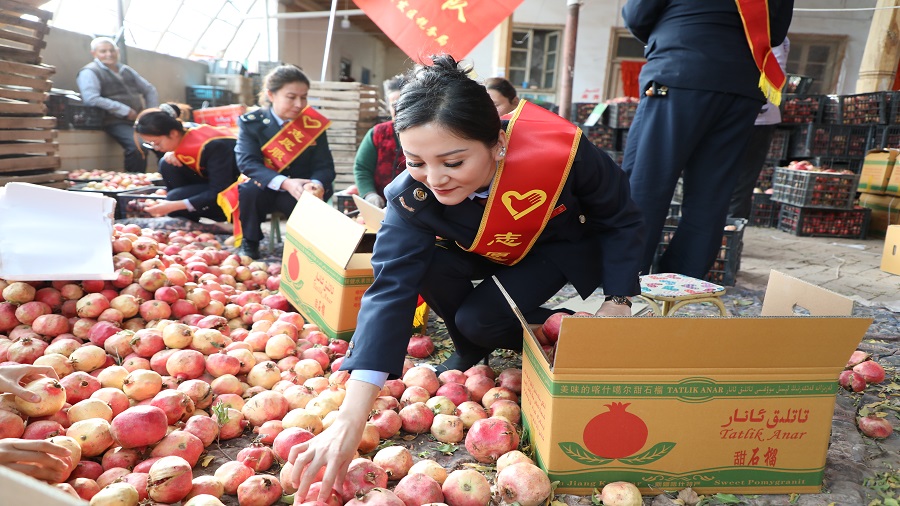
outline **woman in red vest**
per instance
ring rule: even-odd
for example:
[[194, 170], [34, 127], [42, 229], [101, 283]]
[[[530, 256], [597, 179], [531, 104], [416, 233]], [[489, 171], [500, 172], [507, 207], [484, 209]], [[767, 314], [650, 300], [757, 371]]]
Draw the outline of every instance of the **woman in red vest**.
[[216, 127], [191, 123], [183, 124], [178, 118], [181, 112], [175, 104], [164, 104], [158, 109], [149, 109], [142, 112], [134, 124], [135, 133], [146, 148], [167, 153], [159, 162], [159, 169], [167, 188], [167, 199], [144, 209], [153, 216], [168, 216], [183, 217], [197, 222], [202, 217], [224, 223], [227, 217], [217, 202], [218, 195], [232, 185], [240, 175], [234, 155], [236, 137], [226, 130]]
[[319, 500], [326, 501], [336, 479], [342, 476], [359, 445], [370, 409], [388, 377], [401, 377], [410, 335], [409, 327], [419, 294], [443, 320], [456, 350], [439, 368], [465, 370], [489, 357], [495, 349], [523, 350], [522, 326], [494, 279], [503, 286], [529, 323], [543, 323], [555, 310], [542, 306], [570, 282], [584, 299], [602, 285], [606, 298], [596, 314], [607, 316], [631, 316], [631, 297], [640, 294], [639, 272], [644, 233], [641, 212], [631, 200], [627, 177], [609, 156], [589, 142], [575, 125], [536, 105], [522, 100], [509, 121], [501, 120], [487, 90], [450, 56], [433, 56], [433, 65], [415, 69], [395, 105], [395, 124], [408, 166], [385, 190], [387, 209], [376, 239], [371, 260], [375, 279], [362, 298], [356, 330], [340, 368], [351, 372], [341, 410], [333, 424], [310, 441], [294, 446], [290, 454], [298, 497], [304, 498], [319, 469], [326, 467]]
[[366, 135], [360, 145], [355, 158], [354, 167], [354, 177], [359, 193], [365, 200], [374, 205], [381, 208], [385, 208], [384, 188], [398, 175], [406, 169], [406, 161], [394, 128], [393, 119], [394, 113], [393, 104], [399, 96], [401, 87], [405, 83], [405, 79], [402, 75], [385, 82], [386, 96], [392, 119], [374, 126]]

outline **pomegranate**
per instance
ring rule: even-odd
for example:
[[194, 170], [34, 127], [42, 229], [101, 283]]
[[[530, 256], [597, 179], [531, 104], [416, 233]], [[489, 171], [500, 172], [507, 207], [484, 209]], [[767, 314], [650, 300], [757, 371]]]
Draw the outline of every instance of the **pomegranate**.
[[375, 411], [370, 417], [369, 423], [373, 425], [378, 429], [380, 439], [388, 439], [398, 434], [402, 426], [402, 420], [396, 411], [388, 410]]
[[182, 381], [200, 378], [205, 370], [206, 366], [206, 361], [204, 356], [200, 351], [189, 349], [180, 349], [170, 355], [166, 363], [166, 371], [172, 376]]
[[200, 494], [191, 497], [185, 501], [183, 506], [224, 506], [224, 503], [220, 499], [215, 496], [207, 494]]
[[883, 382], [885, 378], [885, 372], [882, 366], [873, 360], [866, 360], [854, 366], [852, 370], [857, 374], [863, 377], [866, 383], [873, 384], [877, 384]]
[[464, 425], [460, 417], [453, 415], [440, 413], [435, 416], [430, 431], [436, 440], [445, 443], [457, 443], [463, 440], [464, 429]]
[[422, 359], [428, 358], [434, 351], [434, 344], [431, 337], [426, 335], [416, 334], [410, 338], [407, 349], [407, 354], [415, 358]]
[[183, 430], [197, 436], [201, 441], [204, 447], [208, 447], [219, 436], [219, 426], [217, 422], [211, 418], [206, 416], [191, 416], [185, 423]]
[[134, 486], [123, 481], [112, 483], [96, 492], [91, 498], [90, 503], [93, 506], [136, 506], [140, 500], [138, 492]]
[[[214, 414], [210, 416], [215, 418], [219, 426], [219, 433], [218, 438], [222, 440], [226, 440], [241, 436], [247, 423], [240, 410], [225, 408], [218, 412], [214, 409]], [[218, 413], [222, 413], [221, 417]]]
[[53, 420], [38, 420], [30, 422], [26, 425], [22, 434], [22, 439], [38, 440], [65, 434], [67, 428], [58, 422]]
[[866, 386], [866, 381], [862, 376], [851, 370], [843, 370], [839, 377], [839, 383], [845, 390], [856, 392], [862, 392]]
[[76, 371], [91, 372], [101, 368], [107, 363], [107, 355], [104, 349], [91, 344], [87, 344], [75, 350], [70, 354], [69, 358], [72, 362]]
[[551, 482], [546, 473], [535, 465], [528, 463], [518, 463], [507, 467], [496, 475], [496, 486], [502, 502], [508, 504], [517, 503], [523, 506], [541, 506], [551, 494]]
[[172, 455], [182, 457], [193, 467], [197, 464], [199, 458], [203, 451], [204, 447], [200, 439], [196, 436], [186, 431], [180, 430], [176, 430], [171, 432], [156, 444], [151, 453], [152, 457], [160, 457]]
[[15, 311], [15, 314], [20, 323], [33, 326], [33, 323], [38, 317], [51, 314], [52, 310], [48, 304], [38, 301], [31, 301], [18, 306]]
[[267, 421], [279, 419], [282, 419], [288, 411], [289, 407], [286, 398], [281, 394], [271, 391], [266, 391], [258, 394], [249, 399], [245, 404], [241, 410], [242, 414], [252, 427], [256, 427]]
[[465, 447], [477, 461], [485, 463], [494, 463], [502, 454], [517, 448], [519, 443], [519, 437], [514, 426], [504, 419], [498, 418], [487, 418], [474, 422], [466, 435], [465, 442]]
[[81, 460], [75, 467], [75, 468], [69, 476], [69, 480], [72, 480], [80, 478], [85, 478], [94, 481], [102, 474], [104, 470], [100, 464], [96, 462], [87, 460]]
[[619, 481], [610, 483], [604, 486], [601, 492], [601, 499], [604, 505], [613, 506], [642, 506], [642, 497], [638, 488], [633, 483]]
[[482, 474], [473, 469], [464, 469], [451, 472], [442, 485], [442, 491], [446, 503], [451, 506], [483, 506], [490, 503], [491, 499], [491, 493], [490, 484]]
[[319, 434], [323, 429], [322, 419], [302, 408], [298, 408], [290, 411], [282, 418], [282, 428], [299, 427], [308, 430], [314, 434]]
[[370, 490], [364, 494], [356, 497], [345, 503], [348, 506], [405, 506], [404, 502], [390, 490], [376, 487]]
[[87, 478], [70, 478], [68, 482], [74, 489], [81, 499], [89, 501], [100, 491], [100, 487], [97, 485], [95, 480]]
[[437, 377], [436, 373], [430, 368], [422, 366], [418, 366], [412, 368], [403, 375], [402, 381], [406, 385], [407, 389], [412, 386], [419, 386], [423, 388], [428, 392], [429, 396], [433, 396], [440, 386], [440, 382]]
[[152, 445], [158, 442], [166, 435], [168, 424], [165, 412], [158, 407], [150, 405], [129, 407], [113, 419], [110, 428], [113, 437], [118, 445], [124, 448], [134, 448]]
[[28, 283], [20, 282], [13, 282], [2, 289], [2, 299], [13, 304], [21, 305], [34, 300], [36, 289]]
[[32, 323], [32, 327], [35, 332], [44, 336], [55, 337], [68, 332], [70, 329], [68, 320], [65, 316], [58, 314], [45, 314], [37, 317]]
[[167, 456], [161, 458], [152, 465], [149, 471], [148, 492], [150, 498], [156, 501], [166, 503], [176, 503], [185, 497], [191, 490], [193, 477], [190, 464], [182, 458], [177, 456]]
[[130, 469], [118, 468], [114, 467], [104, 471], [96, 480], [101, 489], [113, 482], [121, 480], [126, 475], [130, 474]]
[[[572, 315], [564, 312], [557, 312], [548, 317], [541, 327], [541, 332], [546, 339], [548, 344], [552, 344], [558, 341], [562, 318]], [[541, 344], [546, 344], [542, 342]]]
[[399, 480], [406, 476], [413, 463], [413, 459], [412, 455], [408, 449], [399, 445], [393, 445], [381, 449], [372, 457], [372, 462], [384, 469], [388, 476], [389, 480]]
[[194, 408], [193, 402], [186, 393], [176, 390], [162, 390], [154, 396], [150, 402], [150, 405], [160, 408], [166, 415], [168, 425], [174, 425], [176, 422], [193, 414]]
[[0, 409], [0, 439], [13, 438], [18, 438], [22, 437], [25, 431], [25, 424], [23, 419], [18, 415], [10, 411]]
[[431, 503], [441, 503], [445, 500], [441, 488], [441, 484], [431, 477], [425, 474], [418, 473], [416, 474], [409, 474], [400, 480], [394, 489], [396, 496], [402, 500], [405, 506], [420, 506]]
[[149, 497], [148, 490], [149, 473], [134, 473], [132, 472], [122, 477], [121, 480], [135, 487], [138, 492], [139, 497], [141, 501], [148, 501]]
[[195, 477], [192, 481], [192, 488], [190, 493], [184, 499], [190, 499], [199, 495], [208, 495], [219, 499], [224, 493], [224, 488], [222, 484], [215, 476], [208, 475]]
[[48, 416], [61, 410], [66, 402], [66, 393], [60, 382], [53, 378], [45, 377], [30, 382], [25, 385], [24, 389], [38, 396], [40, 400], [33, 402], [24, 400], [18, 397], [15, 398], [15, 406], [22, 414], [31, 417], [44, 416]]
[[496, 470], [498, 473], [507, 467], [517, 463], [525, 463], [534, 464], [531, 458], [530, 458], [522, 452], [518, 450], [513, 450], [502, 455], [497, 459], [496, 466]]
[[633, 455], [643, 447], [647, 440], [648, 432], [646, 424], [640, 417], [626, 411], [630, 403], [617, 403], [605, 404], [609, 411], [597, 415], [587, 423], [583, 432], [583, 438], [586, 448], [596, 455], [606, 458], [616, 459]]
[[221, 465], [214, 473], [214, 477], [222, 483], [225, 494], [231, 495], [235, 495], [239, 486], [247, 479], [254, 475], [254, 471], [240, 461], [230, 461]]
[[893, 427], [885, 418], [872, 414], [858, 419], [858, 425], [863, 434], [871, 438], [882, 439], [889, 437], [893, 431]]
[[131, 372], [126, 377], [123, 382], [123, 392], [130, 398], [136, 401], [141, 401], [152, 398], [160, 392], [162, 388], [162, 377], [155, 371], [143, 369], [139, 369]]
[[436, 397], [440, 396], [448, 398], [453, 404], [454, 408], [463, 402], [471, 400], [469, 392], [462, 383], [450, 382], [441, 385], [436, 392]]
[[[348, 467], [341, 490], [341, 495], [344, 501], [346, 502], [375, 488], [383, 488], [387, 487], [388, 477], [386, 472], [381, 467], [369, 460], [362, 458], [357, 458], [352, 461]], [[484, 506], [486, 502], [479, 506]]]
[[313, 433], [307, 430], [297, 427], [292, 428], [287, 428], [281, 431], [275, 438], [273, 442], [273, 448], [277, 456], [283, 461], [287, 461], [291, 448], [295, 445], [305, 442], [314, 437]]
[[464, 385], [468, 391], [471, 399], [481, 401], [486, 393], [492, 388], [494, 387], [495, 383], [494, 379], [481, 375], [475, 375], [467, 378]]
[[263, 475], [255, 475], [250, 477], [238, 486], [237, 493], [239, 503], [243, 506], [270, 506], [278, 501], [282, 495], [282, 486], [278, 479], [273, 476]]
[[237, 454], [236, 459], [257, 472], [262, 472], [267, 470], [275, 463], [275, 454], [272, 448], [257, 443], [245, 448], [244, 448]]
[[130, 405], [129, 399], [120, 389], [111, 387], [104, 387], [94, 392], [90, 398], [100, 400], [106, 403], [111, 409], [114, 417], [126, 410]]
[[80, 298], [76, 304], [76, 312], [79, 317], [84, 318], [97, 318], [102, 312], [110, 307], [110, 302], [105, 296], [99, 293], [90, 293]]
[[407, 432], [415, 434], [420, 434], [429, 431], [434, 419], [434, 413], [423, 402], [417, 402], [402, 408], [399, 413], [402, 423], [402, 429]]
[[114, 440], [110, 432], [110, 423], [102, 419], [88, 419], [73, 423], [66, 431], [66, 435], [75, 439], [82, 446], [82, 455], [85, 457], [94, 457], [100, 455], [113, 445]]
[[521, 411], [519, 405], [514, 401], [506, 399], [501, 399], [493, 402], [488, 409], [488, 414], [492, 417], [502, 417], [514, 425], [518, 425], [521, 420]]
[[473, 401], [467, 401], [457, 406], [454, 414], [460, 418], [464, 425], [464, 429], [468, 429], [478, 420], [488, 418], [488, 414], [484, 408], [480, 403]]
[[424, 403], [432, 396], [424, 387], [414, 385], [406, 388], [400, 398], [400, 406], [406, 406], [417, 402]]
[[521, 391], [522, 373], [521, 369], [510, 368], [502, 371], [497, 378], [497, 385], [507, 389], [518, 395]]
[[101, 461], [104, 470], [108, 470], [112, 468], [117, 467], [129, 469], [133, 469], [142, 459], [142, 453], [139, 449], [131, 448], [124, 448], [116, 446], [107, 450], [103, 455]]
[[94, 418], [100, 418], [109, 422], [113, 417], [113, 412], [111, 407], [106, 403], [98, 399], [89, 398], [81, 401], [71, 406], [67, 413], [69, 423], [72, 424], [78, 421]]

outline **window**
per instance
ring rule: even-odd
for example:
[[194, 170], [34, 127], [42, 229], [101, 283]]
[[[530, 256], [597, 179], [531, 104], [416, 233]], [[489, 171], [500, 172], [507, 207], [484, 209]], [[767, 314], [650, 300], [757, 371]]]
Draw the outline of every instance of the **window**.
[[807, 94], [831, 94], [835, 92], [848, 37], [842, 36], [807, 34], [789, 34], [790, 47], [788, 57], [787, 72], [814, 78]]
[[[626, 61], [636, 61], [641, 62], [645, 61], [644, 54], [644, 44], [633, 36], [627, 28], [617, 28], [612, 31], [610, 49], [609, 70], [607, 74], [607, 80], [604, 98], [609, 99], [624, 96], [625, 92], [622, 76], [622, 63]], [[598, 102], [600, 97], [580, 97], [585, 102]]]
[[514, 29], [511, 51], [509, 78], [510, 82], [520, 89], [538, 89], [551, 91], [556, 88], [560, 51], [561, 29], [549, 29], [527, 28], [518, 27]]

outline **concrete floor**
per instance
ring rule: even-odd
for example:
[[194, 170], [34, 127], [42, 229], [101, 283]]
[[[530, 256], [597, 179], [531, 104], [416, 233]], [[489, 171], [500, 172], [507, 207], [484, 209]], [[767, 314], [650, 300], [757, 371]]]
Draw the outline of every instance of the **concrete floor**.
[[770, 270], [774, 269], [854, 299], [861, 303], [895, 303], [887, 305], [895, 311], [900, 311], [900, 300], [900, 276], [884, 272], [880, 268], [884, 240], [870, 238], [866, 240], [819, 237], [799, 237], [771, 228], [746, 227], [743, 238], [743, 251], [736, 286], [764, 291]]

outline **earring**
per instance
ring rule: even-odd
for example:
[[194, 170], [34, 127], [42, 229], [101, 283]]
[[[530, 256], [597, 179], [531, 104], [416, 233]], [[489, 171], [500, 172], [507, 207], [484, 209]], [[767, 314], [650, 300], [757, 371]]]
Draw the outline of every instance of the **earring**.
[[506, 148], [504, 147], [500, 149], [499, 156], [501, 158], [505, 157], [506, 153]]

